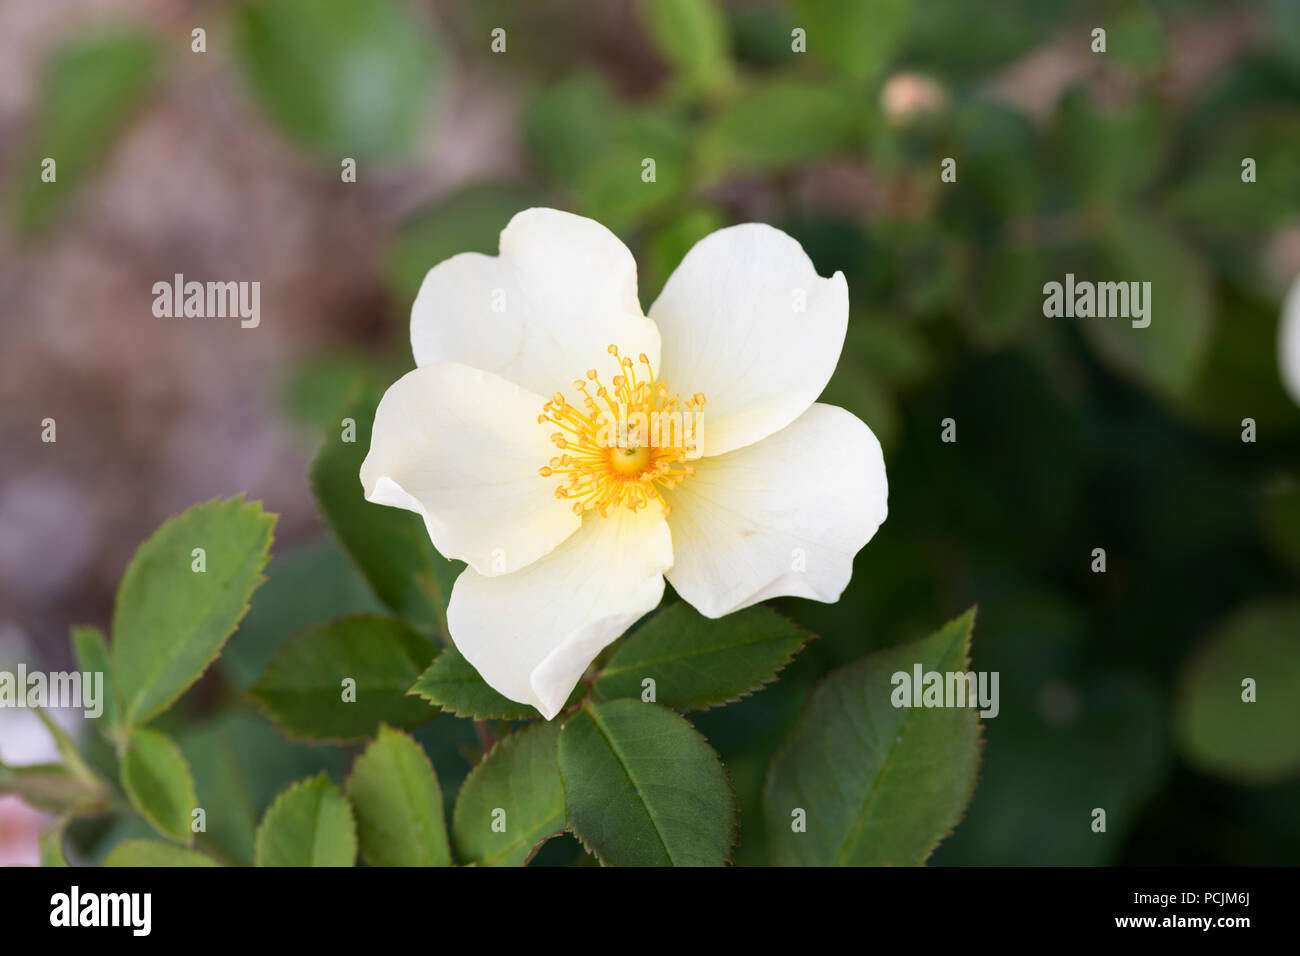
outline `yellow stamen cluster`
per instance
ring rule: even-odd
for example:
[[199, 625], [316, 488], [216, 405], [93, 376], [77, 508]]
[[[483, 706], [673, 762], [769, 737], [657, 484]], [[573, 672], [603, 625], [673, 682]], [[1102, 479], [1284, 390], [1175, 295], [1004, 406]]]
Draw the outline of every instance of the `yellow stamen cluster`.
[[585, 379], [574, 380], [574, 387], [583, 395], [582, 408], [567, 401], [558, 391], [544, 407], [538, 423], [551, 423], [561, 429], [550, 436], [561, 452], [538, 471], [542, 477], [560, 476], [563, 480], [555, 489], [556, 498], [572, 500], [575, 515], [593, 509], [606, 517], [610, 508], [623, 506], [635, 512], [656, 501], [666, 515], [671, 511], [660, 492], [671, 489], [696, 471], [686, 462], [687, 449], [680, 440], [672, 444], [651, 444], [654, 435], [643, 435], [636, 424], [629, 428], [626, 442], [611, 441], [611, 423], [644, 416], [641, 421], [663, 421], [678, 417], [691, 427], [704, 407], [705, 395], [698, 393], [685, 403], [661, 382], [656, 382], [647, 355], [639, 354], [639, 363], [645, 366], [643, 378], [638, 379], [632, 358], [619, 356], [618, 348], [611, 344], [607, 350], [619, 363], [622, 372], [613, 377], [610, 390], [600, 383], [596, 368], [588, 370]]

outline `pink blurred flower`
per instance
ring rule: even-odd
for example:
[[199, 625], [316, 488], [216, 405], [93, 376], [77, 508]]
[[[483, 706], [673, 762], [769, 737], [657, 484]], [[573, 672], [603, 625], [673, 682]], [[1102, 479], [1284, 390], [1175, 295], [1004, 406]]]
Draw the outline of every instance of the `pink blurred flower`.
[[43, 830], [53, 822], [53, 818], [46, 814], [33, 808], [18, 797], [11, 795], [0, 797], [0, 867], [38, 866], [40, 861], [39, 838]]
[[[40, 861], [39, 838], [43, 830], [53, 823], [54, 818], [49, 814], [34, 808], [15, 795], [0, 796], [0, 867], [25, 866], [38, 866]], [[0, 712], [0, 760], [13, 767], [59, 762], [58, 752], [50, 735], [33, 710], [2, 708]], [[25, 656], [26, 645], [22, 637], [0, 623], [0, 668], [8, 669]], [[52, 710], [51, 717], [74, 736], [79, 735], [80, 714], [74, 710]]]
[[898, 73], [889, 78], [882, 89], [881, 98], [882, 109], [887, 119], [894, 124], [904, 124], [921, 114], [938, 112], [944, 107], [947, 97], [944, 87], [931, 78], [915, 73]]

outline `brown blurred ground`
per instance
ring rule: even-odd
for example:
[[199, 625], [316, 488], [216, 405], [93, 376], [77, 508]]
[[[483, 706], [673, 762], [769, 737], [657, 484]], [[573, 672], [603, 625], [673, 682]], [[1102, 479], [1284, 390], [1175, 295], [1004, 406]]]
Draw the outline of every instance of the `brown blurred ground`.
[[[511, 172], [519, 159], [512, 133], [514, 92], [462, 73], [438, 107], [440, 125], [456, 135], [428, 138], [411, 162], [399, 169], [362, 168], [358, 183], [343, 185], [336, 170], [304, 160], [255, 111], [224, 55], [222, 38], [210, 35], [208, 54], [173, 57], [170, 81], [137, 118], [109, 162], [48, 235], [21, 246], [5, 224], [0, 231], [0, 630], [23, 632], [51, 663], [65, 658], [67, 627], [74, 623], [108, 624], [115, 585], [135, 547], [166, 517], [213, 496], [246, 493], [280, 514], [277, 547], [300, 540], [319, 528], [305, 473], [316, 437], [287, 418], [282, 397], [286, 375], [297, 359], [342, 342], [403, 352], [404, 303], [390, 302], [379, 278], [385, 235], [404, 214], [469, 179]], [[2, 0], [0, 7], [0, 174], [9, 183], [31, 116], [41, 57], [60, 38], [102, 20], [129, 20], [187, 49], [190, 26], [202, 24], [205, 4], [131, 0], [106, 5], [92, 0]], [[154, 318], [151, 287], [179, 272], [191, 280], [261, 281], [261, 326], [242, 330], [236, 320]], [[47, 416], [57, 421], [57, 444], [42, 444], [40, 422]]]

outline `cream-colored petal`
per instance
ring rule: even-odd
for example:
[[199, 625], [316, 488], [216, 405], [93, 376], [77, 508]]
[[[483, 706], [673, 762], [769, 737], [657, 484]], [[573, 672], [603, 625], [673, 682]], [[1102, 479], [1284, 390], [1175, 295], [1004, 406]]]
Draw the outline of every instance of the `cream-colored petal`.
[[588, 666], [601, 650], [660, 602], [664, 587], [662, 574], [672, 563], [672, 546], [668, 528], [657, 508], [633, 513], [621, 508], [604, 517], [588, 511], [580, 530], [546, 557], [515, 573], [487, 578], [468, 569], [455, 581], [447, 613], [448, 626], [454, 644], [490, 686], [513, 700], [535, 706], [548, 721], [558, 713]]
[[434, 545], [445, 557], [464, 560], [483, 575], [505, 574], [525, 566], [551, 551], [579, 528], [581, 521], [568, 504], [554, 497], [554, 481], [542, 478], [537, 470], [558, 452], [547, 436], [553, 429], [537, 421], [545, 399], [496, 375], [462, 365], [450, 363], [413, 369], [390, 387], [377, 408], [370, 449], [359, 473], [367, 500], [421, 513]]
[[500, 236], [500, 255], [493, 257], [475, 253], [460, 254], [433, 267], [426, 276], [411, 312], [411, 340], [417, 366], [456, 362], [492, 372], [548, 397], [595, 366], [608, 378], [618, 368], [606, 350], [612, 343], [634, 359], [643, 352], [658, 366], [659, 336], [653, 322], [643, 316], [637, 296], [636, 264], [630, 252], [612, 232], [593, 220], [554, 210], [534, 208], [515, 215]]
[[1279, 331], [1279, 363], [1283, 384], [1297, 405], [1300, 405], [1300, 277], [1296, 278], [1290, 289], [1284, 303]]
[[848, 315], [848, 289], [842, 273], [822, 279], [797, 241], [767, 224], [743, 224], [713, 232], [694, 246], [668, 280], [649, 313], [663, 335], [661, 377], [683, 396], [703, 392], [707, 401], [701, 426], [702, 454], [715, 456], [753, 443], [784, 428], [807, 410], [824, 388], [836, 366], [844, 342]]
[[718, 617], [775, 596], [798, 596], [825, 602], [837, 601], [850, 579], [854, 555], [870, 540], [887, 515], [887, 479], [880, 445], [868, 426], [842, 408], [817, 403], [786, 428], [756, 444], [695, 463], [696, 473], [664, 496], [672, 508], [668, 521], [673, 537], [674, 565], [666, 577], [681, 596], [707, 617]]

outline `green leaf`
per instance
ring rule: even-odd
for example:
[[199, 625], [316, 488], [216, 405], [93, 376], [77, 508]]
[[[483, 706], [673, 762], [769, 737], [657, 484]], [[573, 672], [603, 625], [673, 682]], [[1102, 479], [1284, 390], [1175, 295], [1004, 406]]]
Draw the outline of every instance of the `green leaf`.
[[43, 708], [37, 708], [34, 712], [53, 740], [63, 765], [70, 773], [93, 786], [101, 787], [106, 785], [88, 764], [82, 755], [77, 743], [65, 729], [51, 717], [49, 712]]
[[149, 729], [137, 729], [130, 734], [121, 766], [121, 780], [125, 791], [133, 806], [162, 835], [186, 844], [192, 843], [191, 816], [198, 802], [189, 765], [178, 746], [162, 733]]
[[981, 9], [988, 15], [971, 17], [967, 0], [927, 0], [912, 7], [906, 38], [909, 67], [944, 76], [955, 82], [986, 76], [1039, 46], [1043, 41], [1044, 27], [1035, 17], [1024, 15], [1042, 9], [1045, 17], [1058, 13], [1054, 9], [1029, 1], [1012, 0]]
[[559, 760], [568, 810], [568, 826], [580, 840], [605, 865], [719, 866], [729, 861], [737, 832], [736, 802], [720, 759], [705, 739], [683, 717], [656, 705], [626, 699], [588, 705], [564, 722], [559, 744]]
[[1214, 304], [1209, 275], [1203, 264], [1174, 234], [1155, 222], [1140, 220], [1116, 220], [1103, 240], [1097, 281], [1150, 282], [1150, 298], [1145, 303], [1151, 323], [1145, 328], [1133, 327], [1130, 318], [1098, 317], [1064, 320], [1076, 322], [1099, 356], [1115, 370], [1160, 394], [1176, 397], [1191, 390], [1206, 360], [1213, 334]]
[[[1241, 610], [1197, 648], [1184, 664], [1178, 687], [1175, 732], [1182, 752], [1196, 766], [1209, 773], [1247, 783], [1269, 783], [1300, 772], [1300, 631], [1300, 601], [1291, 599], [1254, 603]], [[1244, 701], [1246, 679], [1254, 681], [1254, 702]]]
[[499, 719], [535, 719], [540, 716], [537, 710], [529, 705], [510, 700], [489, 686], [470, 663], [453, 647], [448, 647], [438, 655], [410, 689], [409, 693], [416, 695], [454, 715], [478, 720]]
[[1054, 134], [1063, 173], [1083, 202], [1109, 205], [1126, 202], [1129, 196], [1149, 183], [1160, 170], [1167, 148], [1167, 119], [1159, 103], [1152, 97], [1135, 97], [1133, 102], [1120, 106], [1097, 107], [1085, 87], [1075, 87], [1064, 96], [1056, 116], [1057, 129]]
[[[205, 812], [207, 822], [202, 844], [220, 854], [233, 865], [251, 866], [253, 862], [253, 847], [257, 824], [265, 805], [253, 805], [252, 783], [235, 745], [236, 741], [225, 727], [232, 721], [260, 719], [244, 712], [234, 712], [213, 722], [179, 731], [176, 737], [193, 775], [198, 803]], [[304, 768], [280, 766], [275, 769], [287, 772], [287, 779], [291, 781], [301, 776]], [[269, 724], [264, 724], [267, 733], [288, 748], [294, 746], [273, 730]], [[287, 782], [282, 779], [276, 782], [282, 787]], [[265, 787], [267, 781], [256, 781]]]
[[[582, 211], [613, 229], [631, 229], [651, 213], [672, 203], [686, 187], [689, 139], [686, 129], [678, 118], [669, 114], [651, 111], [636, 111], [619, 115], [607, 131], [600, 150], [588, 158], [574, 174], [574, 184]], [[649, 171], [646, 159], [654, 161], [654, 181], [645, 181]]]
[[[379, 598], [416, 629], [427, 634], [445, 628], [445, 608], [451, 585], [463, 564], [446, 560], [434, 549], [422, 519], [416, 513], [366, 502], [360, 479], [360, 467], [370, 447], [371, 433], [380, 393], [367, 389], [347, 406], [340, 417], [340, 426], [330, 430], [312, 465], [311, 480], [320, 510], [332, 531], [366, 577]], [[343, 421], [354, 422], [354, 441], [345, 441]]]
[[[427, 707], [405, 695], [438, 648], [396, 619], [365, 615], [358, 615], [316, 625], [292, 637], [248, 694], [259, 703], [281, 731], [294, 737], [312, 740], [345, 741], [373, 737], [382, 721], [401, 727], [419, 726], [433, 716]], [[345, 699], [344, 680], [354, 681], [346, 690], [355, 692], [354, 699]]]
[[355, 614], [383, 614], [387, 611], [353, 563], [332, 538], [323, 535], [311, 544], [287, 550], [277, 550], [266, 569], [267, 581], [259, 589], [253, 606], [222, 652], [219, 663], [224, 675], [237, 690], [244, 692], [261, 677], [277, 654], [294, 633], [322, 621]]
[[[582, 73], [548, 88], [530, 107], [524, 122], [526, 141], [553, 178], [571, 189], [582, 212], [615, 229], [635, 227], [652, 212], [671, 204], [687, 188], [690, 135], [680, 116], [658, 108], [628, 109], [619, 102], [601, 77]], [[654, 159], [654, 182], [645, 181], [646, 159]]]
[[766, 68], [789, 64], [804, 55], [793, 50], [792, 33], [794, 25], [791, 11], [784, 6], [754, 5], [739, 6], [727, 4], [727, 13], [735, 56], [750, 66]]
[[338, 748], [291, 742], [260, 715], [245, 709], [229, 710], [214, 719], [177, 732], [175, 738], [191, 767], [200, 805], [206, 812], [207, 831], [202, 842], [236, 865], [253, 865], [255, 836], [259, 820], [276, 796], [292, 782], [324, 771], [340, 778], [346, 767]]
[[[618, 101], [601, 74], [579, 73], [547, 86], [529, 106], [523, 120], [525, 142], [550, 176], [564, 183], [572, 184], [589, 161], [605, 148], [618, 114]], [[477, 251], [496, 253], [495, 240], [490, 248]]]
[[0, 796], [16, 795], [34, 807], [58, 814], [72, 814], [95, 811], [103, 807], [111, 794], [102, 783], [73, 773], [60, 764], [43, 764], [13, 767], [0, 763]]
[[565, 799], [558, 758], [559, 722], [551, 721], [531, 725], [500, 741], [468, 775], [457, 797], [453, 817], [453, 837], [460, 860], [488, 866], [521, 866], [527, 863], [545, 841], [565, 829]]
[[643, 22], [650, 39], [658, 53], [669, 63], [680, 80], [688, 89], [705, 93], [715, 92], [725, 87], [732, 77], [726, 19], [714, 0], [644, 0], [640, 9]]
[[824, 158], [850, 146], [860, 134], [860, 110], [850, 96], [823, 83], [782, 78], [749, 89], [710, 122], [703, 133], [700, 146], [702, 167], [709, 173], [738, 172], [769, 173]]
[[78, 669], [84, 673], [99, 673], [103, 675], [103, 711], [95, 723], [102, 734], [111, 739], [118, 727], [120, 706], [107, 643], [103, 631], [93, 627], [74, 627], [72, 631], [72, 645]]
[[1116, 16], [1109, 26], [1108, 54], [1137, 73], [1150, 75], [1163, 66], [1168, 56], [1170, 30], [1155, 9], [1155, 4], [1131, 4]]
[[134, 839], [124, 841], [113, 848], [104, 860], [104, 867], [215, 867], [220, 865], [206, 854], [154, 840]]
[[[689, 180], [690, 132], [680, 115], [661, 107], [629, 108], [622, 104], [599, 75], [579, 74], [548, 87], [529, 107], [524, 123], [527, 145], [554, 179], [572, 190], [581, 211], [615, 229], [630, 229], [641, 225], [646, 216], [671, 205], [685, 190]], [[654, 159], [654, 182], [646, 181], [646, 159]]]
[[[1291, 105], [1280, 102], [1267, 105], [1237, 104], [1225, 112], [1223, 121], [1205, 127], [1194, 140], [1181, 148], [1187, 160], [1185, 174], [1172, 188], [1167, 200], [1171, 212], [1200, 248], [1207, 248], [1221, 271], [1261, 293], [1270, 294], [1276, 279], [1269, 275], [1266, 244], [1294, 220], [1295, 196], [1300, 193], [1300, 169], [1295, 161], [1295, 144], [1300, 136], [1300, 115]], [[1243, 182], [1243, 160], [1254, 160], [1255, 182]]]
[[809, 55], [827, 62], [849, 77], [858, 80], [872, 80], [888, 65], [905, 34], [912, 5], [911, 0], [796, 0], [793, 17], [794, 23], [806, 30], [807, 50]]
[[986, 346], [1003, 344], [1032, 324], [1042, 321], [1044, 260], [1040, 249], [1035, 243], [1014, 241], [998, 243], [972, 242], [965, 288], [959, 298], [959, 317], [975, 342]]
[[346, 789], [354, 807], [362, 857], [371, 866], [451, 866], [441, 792], [435, 770], [421, 746], [407, 734], [382, 725], [376, 738], [354, 764]]
[[[303, 426], [309, 434], [320, 435], [335, 425], [338, 411], [353, 395], [359, 381], [389, 382], [398, 378], [409, 369], [409, 361], [396, 350], [386, 350], [386, 354], [369, 354], [326, 346], [295, 359], [287, 370], [277, 396], [278, 404], [297, 425]], [[409, 295], [412, 299], [426, 270], [422, 270], [415, 278], [415, 287]], [[401, 298], [410, 301], [404, 293]], [[259, 600], [265, 600], [264, 593]]]
[[[139, 549], [126, 570], [118, 590], [112, 629], [111, 665], [120, 695], [123, 723], [128, 727], [142, 725], [167, 709], [206, 670], [246, 612], [251, 595], [263, 579], [261, 573], [268, 559], [275, 517], [265, 513], [259, 503], [248, 504], [241, 497], [207, 502], [165, 522]], [[204, 549], [205, 572], [193, 571], [196, 548]]]
[[318, 777], [298, 782], [283, 792], [268, 809], [256, 834], [255, 859], [257, 866], [352, 867], [355, 863], [357, 852], [357, 836], [351, 805], [344, 795], [323, 773]]
[[236, 20], [236, 43], [246, 74], [261, 103], [290, 135], [338, 161], [342, 157], [370, 157], [405, 152], [424, 129], [430, 95], [434, 86], [436, 48], [427, 25], [408, 16], [403, 8], [384, 0], [263, 0], [241, 4]]
[[1007, 220], [1036, 215], [1042, 199], [1044, 174], [1039, 133], [1030, 119], [1009, 105], [988, 97], [973, 97], [957, 106], [945, 124], [948, 134], [943, 146], [944, 155], [958, 158], [958, 189], [947, 188], [941, 192], [945, 221], [963, 224], [965, 236], [980, 236], [993, 227], [1005, 229]]
[[63, 847], [66, 830], [69, 821], [69, 817], [62, 817], [41, 833], [39, 840], [40, 858], [40, 867], [69, 867]]
[[[92, 33], [57, 49], [43, 67], [43, 75], [36, 95], [35, 126], [22, 163], [16, 164], [15, 214], [19, 231], [33, 232], [48, 226], [76, 191], [103, 165], [110, 149], [159, 77], [159, 55], [154, 40], [138, 34], [113, 31]], [[42, 181], [42, 162], [47, 158], [55, 160], [55, 182]]]
[[657, 703], [678, 710], [703, 710], [738, 700], [770, 683], [811, 636], [792, 622], [766, 607], [752, 607], [716, 620], [706, 618], [682, 601], [658, 611], [622, 644], [597, 678], [594, 689], [600, 698], [640, 698], [646, 677], [654, 680]]
[[[767, 831], [776, 865], [906, 865], [923, 863], [946, 834], [955, 826], [974, 794], [980, 755], [980, 731], [976, 710], [968, 707], [895, 707], [891, 700], [891, 675], [901, 671], [911, 676], [917, 664], [925, 672], [967, 672], [974, 609], [920, 641], [877, 652], [832, 673], [813, 695], [787, 741], [770, 766], [765, 793]], [[797, 810], [804, 810], [805, 832], [794, 831]]]

